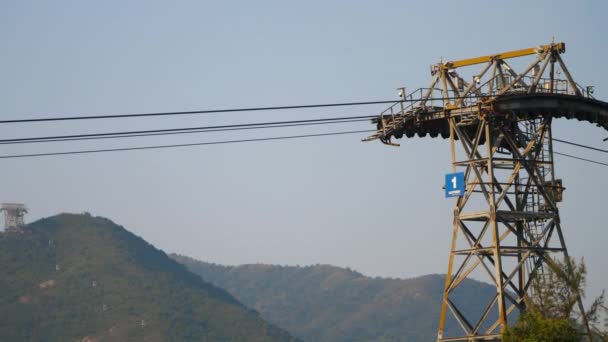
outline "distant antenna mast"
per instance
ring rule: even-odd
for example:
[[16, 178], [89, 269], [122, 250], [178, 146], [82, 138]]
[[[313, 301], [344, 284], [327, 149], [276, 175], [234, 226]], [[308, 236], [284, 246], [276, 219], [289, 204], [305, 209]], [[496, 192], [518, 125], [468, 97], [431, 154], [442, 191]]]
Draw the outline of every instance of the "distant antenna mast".
[[25, 214], [28, 212], [24, 204], [14, 203], [2, 203], [0, 209], [1, 212], [4, 212], [5, 222], [5, 231], [14, 230], [18, 230], [25, 226], [24, 219]]

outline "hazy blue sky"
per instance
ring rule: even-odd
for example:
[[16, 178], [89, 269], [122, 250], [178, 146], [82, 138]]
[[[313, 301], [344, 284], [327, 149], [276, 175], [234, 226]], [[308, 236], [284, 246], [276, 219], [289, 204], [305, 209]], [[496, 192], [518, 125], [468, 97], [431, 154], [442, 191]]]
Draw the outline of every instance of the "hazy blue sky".
[[[578, 83], [595, 85], [597, 98], [608, 100], [607, 42], [605, 18], [608, 8], [605, 1], [433, 1], [75, 1], [1, 1], [0, 6], [0, 115], [2, 119], [63, 115], [108, 114], [396, 99], [396, 87], [419, 88], [430, 83], [429, 66], [443, 58], [456, 59], [549, 43], [553, 36], [567, 44], [566, 62]], [[164, 250], [223, 264], [256, 263], [302, 264], [325, 263], [351, 267], [368, 275], [403, 277], [445, 272], [451, 235], [452, 201], [443, 199], [443, 175], [451, 170], [448, 142], [436, 139], [410, 139], [394, 150], [377, 143], [362, 144], [358, 135], [314, 139], [135, 152], [0, 161], [0, 201], [22, 201], [30, 207], [29, 221], [61, 212], [84, 212], [109, 217]], [[567, 188], [560, 212], [571, 253], [587, 259], [593, 294], [608, 286], [605, 206], [608, 184], [606, 168], [558, 157], [557, 172]], [[349, 115], [376, 114], [383, 106], [356, 107], [299, 111], [245, 113], [138, 120], [117, 120], [1, 126], [2, 138], [71, 133], [189, 126]], [[333, 127], [224, 133], [23, 146], [1, 146], [0, 153], [157, 144], [368, 128], [367, 122]], [[592, 125], [560, 120], [555, 123], [554, 137], [600, 146], [608, 133]], [[606, 161], [608, 156], [556, 144], [556, 150]]]

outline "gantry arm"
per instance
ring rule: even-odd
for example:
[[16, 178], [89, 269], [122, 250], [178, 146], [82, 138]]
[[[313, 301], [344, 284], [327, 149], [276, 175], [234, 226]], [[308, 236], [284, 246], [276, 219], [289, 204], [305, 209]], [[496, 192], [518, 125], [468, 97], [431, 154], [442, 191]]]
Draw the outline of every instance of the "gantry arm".
[[452, 61], [444, 63], [445, 67], [451, 69], [490, 62], [495, 59], [507, 59], [519, 57], [536, 54], [540, 52], [547, 51], [553, 49], [560, 54], [565, 52], [565, 43], [561, 42], [559, 43], [546, 45], [542, 45], [538, 47], [517, 50], [505, 52], [497, 54]]

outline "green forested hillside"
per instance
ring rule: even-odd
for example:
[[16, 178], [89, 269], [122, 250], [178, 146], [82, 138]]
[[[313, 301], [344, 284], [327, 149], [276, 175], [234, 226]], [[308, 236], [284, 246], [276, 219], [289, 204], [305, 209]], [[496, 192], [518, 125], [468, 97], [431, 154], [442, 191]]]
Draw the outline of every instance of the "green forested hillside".
[[[389, 341], [428, 342], [436, 339], [441, 297], [446, 277], [439, 275], [431, 275], [410, 279], [370, 278], [351, 270], [325, 265], [298, 267], [277, 266], [257, 264], [232, 267], [206, 263], [173, 254], [174, 258], [208, 281], [227, 290], [243, 303], [259, 312], [264, 319], [281, 327], [305, 341]], [[471, 317], [479, 317], [487, 301], [495, 294], [495, 289], [487, 284], [467, 279], [455, 297], [456, 301], [466, 303]], [[458, 329], [455, 321], [448, 321], [448, 330]]]
[[0, 232], [0, 337], [0, 341], [240, 341], [287, 341], [292, 339], [289, 334], [265, 322], [253, 311], [247, 309], [228, 293], [202, 280], [171, 259], [164, 253], [107, 219], [85, 215], [62, 214], [32, 223], [21, 232]]

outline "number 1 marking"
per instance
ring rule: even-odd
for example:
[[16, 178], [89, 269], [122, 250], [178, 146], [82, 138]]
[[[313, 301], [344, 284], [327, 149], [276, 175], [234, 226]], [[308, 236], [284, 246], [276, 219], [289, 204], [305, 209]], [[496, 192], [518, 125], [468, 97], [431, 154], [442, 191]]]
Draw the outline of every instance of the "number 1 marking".
[[458, 188], [457, 187], [457, 183], [456, 176], [454, 176], [451, 181], [454, 189]]

